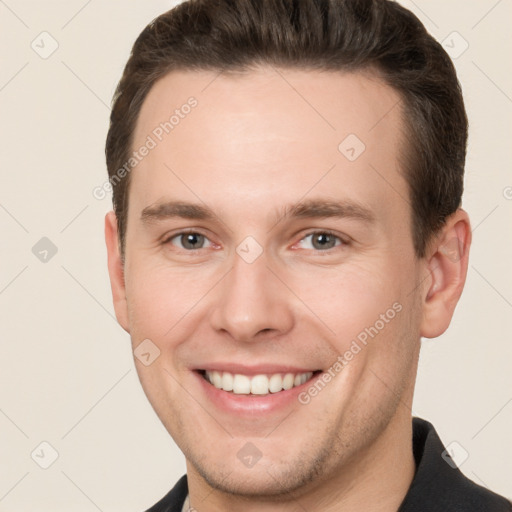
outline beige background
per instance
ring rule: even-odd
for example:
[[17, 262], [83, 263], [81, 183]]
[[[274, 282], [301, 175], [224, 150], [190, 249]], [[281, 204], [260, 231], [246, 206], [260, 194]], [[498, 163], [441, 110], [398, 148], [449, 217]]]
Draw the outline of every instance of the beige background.
[[[79, 512], [144, 510], [166, 493], [185, 469], [183, 457], [153, 413], [140, 387], [126, 336], [113, 317], [103, 238], [103, 217], [110, 207], [110, 199], [96, 200], [91, 191], [105, 182], [104, 146], [111, 98], [134, 39], [150, 20], [175, 3], [162, 0], [116, 2], [112, 0], [0, 0], [0, 40], [3, 61], [0, 67], [1, 150], [0, 230], [2, 234], [0, 276], [1, 351], [0, 356], [0, 511]], [[461, 469], [474, 480], [512, 498], [512, 345], [510, 337], [512, 313], [512, 178], [511, 171], [512, 77], [510, 64], [512, 1], [417, 0], [404, 2], [452, 52], [464, 90], [471, 123], [471, 134], [464, 205], [473, 219], [474, 240], [467, 286], [450, 331], [437, 340], [425, 340], [413, 412], [434, 422], [445, 443], [458, 442], [451, 447], [462, 462]], [[42, 237], [48, 237], [59, 251], [43, 263], [31, 250]], [[53, 449], [59, 456], [47, 470], [39, 466], [50, 463]], [[59, 43], [56, 52], [47, 56], [53, 45]]]

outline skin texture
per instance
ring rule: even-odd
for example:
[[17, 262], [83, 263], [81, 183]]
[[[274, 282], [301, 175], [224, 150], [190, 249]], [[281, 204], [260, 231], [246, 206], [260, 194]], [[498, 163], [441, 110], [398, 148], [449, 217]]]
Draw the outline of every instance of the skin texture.
[[[198, 104], [131, 172], [124, 269], [119, 253], [115, 214], [108, 213], [105, 224], [111, 282], [117, 319], [131, 337], [134, 350], [146, 338], [160, 349], [160, 356], [148, 367], [135, 360], [142, 387], [159, 417], [186, 457], [191, 503], [198, 511], [397, 510], [415, 473], [411, 442], [411, 406], [421, 336], [436, 337], [447, 328], [465, 281], [470, 235], [469, 221], [464, 210], [457, 211], [430, 245], [426, 258], [418, 259], [414, 253], [408, 187], [400, 171], [402, 112], [399, 94], [371, 74], [284, 70], [267, 67], [236, 75], [201, 72], [172, 72], [154, 85], [143, 105], [134, 136], [133, 147], [138, 148], [161, 122], [194, 95]], [[272, 411], [237, 412], [222, 409], [208, 397], [195, 370], [227, 363], [240, 366], [277, 364], [326, 372], [364, 329], [374, 325], [395, 303], [402, 308], [307, 405], [296, 400]], [[356, 205], [371, 217], [296, 217], [285, 215], [285, 206], [312, 200]], [[170, 201], [193, 203], [213, 210], [212, 219], [141, 215]], [[350, 134], [356, 134], [366, 149], [352, 162], [337, 147]], [[179, 235], [185, 228], [205, 236], [203, 248], [187, 251]], [[256, 464], [248, 468], [237, 454], [249, 442], [262, 454]], [[314, 242], [312, 232], [332, 231], [334, 244], [326, 250]], [[236, 250], [250, 236], [249, 250], [263, 252], [250, 264]]]

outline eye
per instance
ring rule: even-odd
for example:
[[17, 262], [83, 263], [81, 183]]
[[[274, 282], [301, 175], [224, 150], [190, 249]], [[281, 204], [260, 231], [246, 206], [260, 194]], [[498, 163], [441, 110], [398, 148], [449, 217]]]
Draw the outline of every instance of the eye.
[[195, 232], [183, 232], [173, 236], [167, 239], [165, 243], [169, 243], [176, 246], [181, 249], [190, 250], [194, 250], [201, 249], [212, 246], [212, 243], [203, 235], [199, 233]]
[[318, 231], [309, 234], [300, 240], [301, 248], [306, 249], [311, 249], [323, 251], [328, 250], [340, 245], [344, 244], [340, 237], [328, 231]]

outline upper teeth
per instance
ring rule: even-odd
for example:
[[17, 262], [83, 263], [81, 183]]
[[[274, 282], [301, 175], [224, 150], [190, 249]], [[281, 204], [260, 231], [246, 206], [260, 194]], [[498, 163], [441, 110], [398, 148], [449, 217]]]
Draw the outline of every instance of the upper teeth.
[[206, 371], [205, 375], [208, 381], [218, 389], [226, 391], [231, 391], [236, 394], [253, 394], [264, 395], [270, 392], [275, 393], [283, 390], [287, 390], [304, 383], [312, 377], [313, 372], [308, 372], [296, 374], [291, 373], [266, 375], [261, 374], [250, 377], [242, 374], [233, 374], [228, 372], [212, 371]]

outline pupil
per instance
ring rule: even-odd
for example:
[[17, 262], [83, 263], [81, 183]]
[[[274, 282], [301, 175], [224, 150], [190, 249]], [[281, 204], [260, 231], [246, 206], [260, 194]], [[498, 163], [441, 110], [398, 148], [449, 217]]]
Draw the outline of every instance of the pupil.
[[316, 245], [320, 247], [325, 249], [328, 245], [328, 247], [332, 246], [332, 243], [331, 236], [327, 234], [323, 233], [316, 235], [316, 240], [315, 238]]
[[184, 236], [185, 240], [183, 244], [185, 248], [190, 248], [192, 249], [196, 248], [198, 248], [194, 246], [201, 245], [202, 237], [202, 235], [191, 233], [193, 234], [188, 234]]

